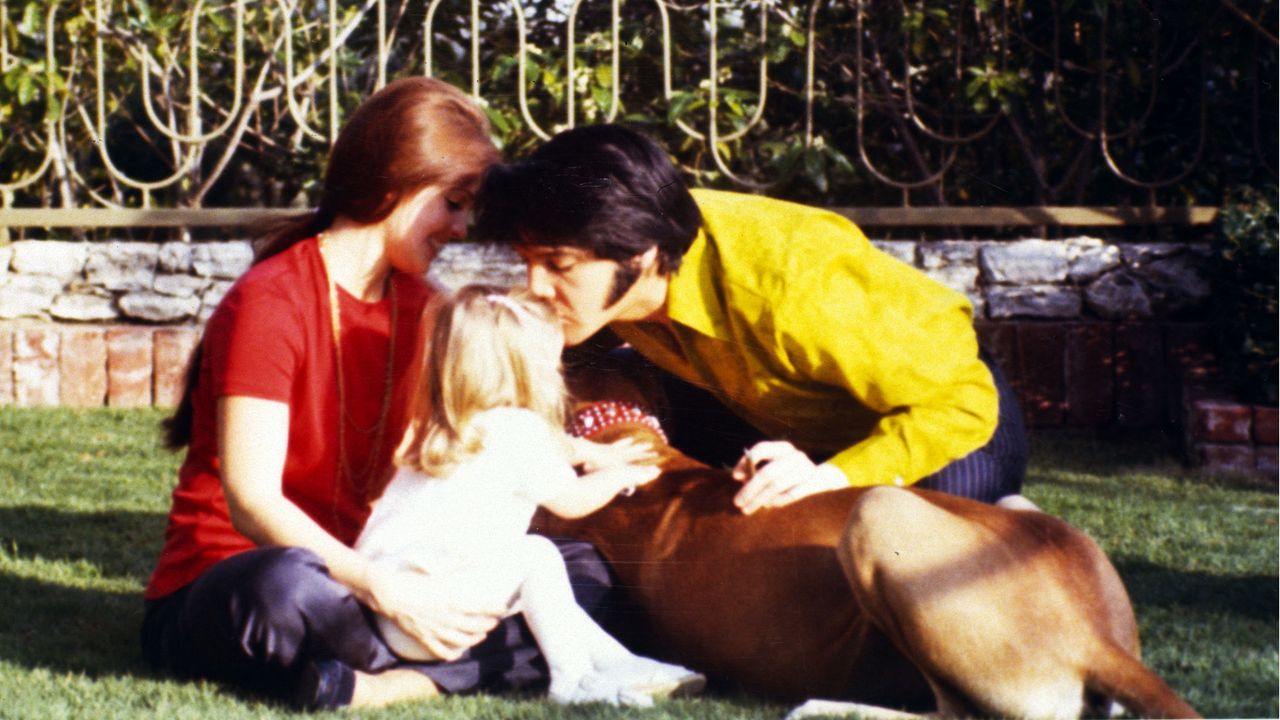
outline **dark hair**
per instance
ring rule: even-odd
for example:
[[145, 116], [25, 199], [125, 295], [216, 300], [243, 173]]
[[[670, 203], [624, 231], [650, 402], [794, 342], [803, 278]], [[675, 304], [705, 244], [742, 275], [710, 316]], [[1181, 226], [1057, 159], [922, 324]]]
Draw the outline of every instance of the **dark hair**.
[[[483, 112], [464, 92], [442, 81], [424, 77], [411, 77], [393, 81], [363, 102], [345, 123], [330, 151], [319, 206], [314, 210], [264, 225], [257, 236], [254, 265], [328, 229], [339, 215], [364, 225], [380, 222], [392, 212], [402, 198], [428, 185], [452, 187], [474, 183], [499, 156], [489, 137], [489, 125]], [[194, 350], [188, 365], [184, 393], [174, 415], [162, 422], [166, 445], [173, 450], [189, 444], [193, 419], [192, 392], [199, 377], [203, 351], [203, 338]]]
[[476, 200], [474, 236], [494, 242], [576, 246], [591, 251], [598, 257], [621, 262], [657, 246], [660, 272], [675, 272], [696, 235], [703, 219], [670, 157], [650, 138], [619, 125], [590, 125], [561, 132], [524, 161], [491, 167], [486, 173]]

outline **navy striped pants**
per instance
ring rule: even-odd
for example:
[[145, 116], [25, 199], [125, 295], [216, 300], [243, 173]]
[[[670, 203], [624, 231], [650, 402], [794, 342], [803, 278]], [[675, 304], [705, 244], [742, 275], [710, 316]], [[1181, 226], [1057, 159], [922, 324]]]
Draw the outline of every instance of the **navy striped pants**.
[[[999, 418], [995, 433], [986, 445], [951, 463], [936, 473], [918, 482], [916, 486], [991, 503], [1006, 495], [1020, 493], [1025, 474], [1027, 455], [1025, 430], [1018, 401], [1003, 373], [987, 354], [983, 353], [982, 358], [992, 373], [999, 396]], [[720, 403], [712, 394], [656, 367], [668, 400], [664, 425], [672, 444], [686, 454], [713, 466], [732, 466], [739, 460], [744, 449], [767, 438]], [[635, 352], [626, 349], [614, 352]]]

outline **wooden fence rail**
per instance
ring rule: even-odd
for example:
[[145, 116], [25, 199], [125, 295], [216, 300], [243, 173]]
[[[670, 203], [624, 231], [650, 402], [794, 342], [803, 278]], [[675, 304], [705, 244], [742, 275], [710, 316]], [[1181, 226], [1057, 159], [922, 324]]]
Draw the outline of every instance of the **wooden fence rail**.
[[[1143, 225], [1209, 225], [1216, 220], [1218, 208], [1213, 207], [1028, 206], [1024, 207], [836, 207], [832, 209], [864, 227], [1105, 227]], [[0, 228], [196, 228], [249, 226], [265, 220], [296, 214], [298, 210], [259, 208], [142, 209], [68, 209], [24, 208], [20, 209], [0, 209]]]

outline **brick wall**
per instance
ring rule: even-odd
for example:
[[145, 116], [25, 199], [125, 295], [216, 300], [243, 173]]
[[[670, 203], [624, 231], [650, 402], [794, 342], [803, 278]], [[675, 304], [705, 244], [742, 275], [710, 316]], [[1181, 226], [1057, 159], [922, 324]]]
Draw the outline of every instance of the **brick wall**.
[[1277, 427], [1277, 407], [1246, 404], [1232, 400], [1216, 388], [1192, 385], [1184, 389], [1182, 415], [1183, 442], [1189, 463], [1232, 473], [1256, 473], [1268, 476], [1274, 481], [1280, 471], [1280, 434]]
[[[1280, 469], [1277, 459], [1277, 408], [1236, 404], [1198, 383], [1213, 370], [1213, 326], [1206, 323], [1152, 322], [1113, 322], [978, 321], [977, 330], [981, 341], [1005, 372], [1019, 396], [1029, 427], [1120, 428], [1181, 428], [1188, 462], [1225, 472], [1260, 474], [1274, 478]], [[0, 406], [135, 407], [174, 407], [181, 396], [187, 360], [200, 335], [196, 326], [79, 326], [44, 323], [0, 323]]]
[[[1019, 393], [1029, 425], [1036, 427], [1163, 426], [1178, 420], [1181, 379], [1209, 363], [1213, 327], [1202, 323], [1015, 322], [978, 321], [978, 334]], [[0, 323], [0, 405], [96, 407], [170, 406], [176, 403], [190, 352], [199, 338], [198, 326], [86, 326], [43, 323]]]
[[110, 326], [93, 327], [36, 323], [0, 325], [0, 406], [136, 407], [176, 405], [181, 393], [186, 363], [199, 337], [199, 328], [189, 326], [171, 327]]
[[1020, 397], [1028, 424], [1033, 427], [1159, 427], [1179, 423], [1181, 416], [1181, 390], [1188, 381], [1213, 370], [1214, 326], [1201, 322], [1017, 322], [978, 321], [978, 337], [1004, 371]]

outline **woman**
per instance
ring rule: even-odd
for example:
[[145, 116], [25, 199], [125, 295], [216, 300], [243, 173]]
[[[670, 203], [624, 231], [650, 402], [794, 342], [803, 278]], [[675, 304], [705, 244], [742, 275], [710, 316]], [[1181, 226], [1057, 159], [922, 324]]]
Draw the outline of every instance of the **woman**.
[[[394, 82], [368, 99], [352, 116], [332, 148], [319, 209], [281, 225], [263, 239], [255, 265], [232, 288], [209, 321], [193, 363], [184, 400], [168, 426], [171, 446], [189, 446], [175, 491], [164, 546], [147, 590], [142, 642], [147, 661], [174, 674], [222, 680], [309, 708], [378, 705], [438, 693], [527, 686], [547, 679], [527, 630], [516, 620], [499, 621], [505, 608], [455, 608], [447, 581], [367, 562], [350, 548], [391, 473], [390, 457], [406, 426], [401, 380], [412, 359], [421, 310], [432, 291], [421, 278], [443, 243], [462, 236], [480, 174], [497, 159], [483, 114], [462, 92], [437, 80], [414, 78]], [[604, 565], [588, 546], [561, 546], [589, 610], [608, 586]], [[406, 665], [396, 658], [369, 624], [369, 612], [387, 617], [442, 662]]]

